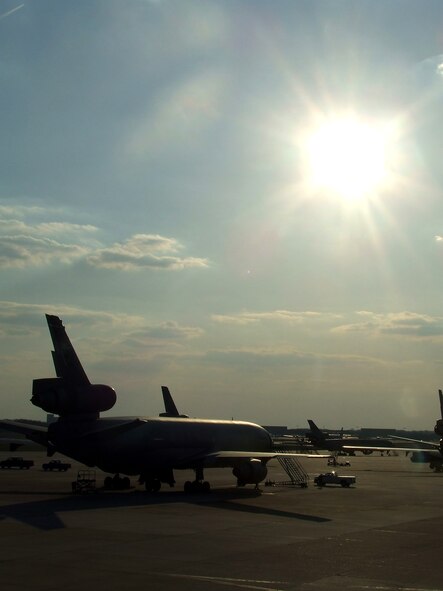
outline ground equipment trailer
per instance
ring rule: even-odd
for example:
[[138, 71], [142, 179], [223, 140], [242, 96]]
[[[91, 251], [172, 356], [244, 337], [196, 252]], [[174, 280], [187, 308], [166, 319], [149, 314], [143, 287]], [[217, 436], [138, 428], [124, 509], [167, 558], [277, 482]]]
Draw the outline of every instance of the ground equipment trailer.
[[72, 481], [72, 492], [75, 494], [82, 494], [93, 493], [97, 492], [96, 485], [96, 474], [95, 470], [88, 470], [79, 470], [76, 481]]

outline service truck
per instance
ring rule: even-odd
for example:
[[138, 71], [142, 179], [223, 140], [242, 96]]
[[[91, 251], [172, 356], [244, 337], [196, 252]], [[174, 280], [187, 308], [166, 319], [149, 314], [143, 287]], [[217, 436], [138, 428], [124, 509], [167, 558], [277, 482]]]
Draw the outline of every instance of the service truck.
[[314, 482], [318, 487], [322, 487], [328, 484], [333, 484], [340, 485], [343, 487], [348, 487], [351, 485], [356, 483], [356, 477], [349, 475], [338, 475], [335, 471], [320, 474], [314, 478]]
[[10, 457], [0, 462], [0, 469], [11, 469], [15, 468], [20, 469], [28, 469], [34, 465], [34, 461], [30, 460], [26, 460], [21, 457]]
[[70, 467], [71, 469], [71, 464], [66, 462], [62, 462], [62, 461], [58, 459], [55, 459], [43, 464], [42, 467], [44, 471], [67, 471]]

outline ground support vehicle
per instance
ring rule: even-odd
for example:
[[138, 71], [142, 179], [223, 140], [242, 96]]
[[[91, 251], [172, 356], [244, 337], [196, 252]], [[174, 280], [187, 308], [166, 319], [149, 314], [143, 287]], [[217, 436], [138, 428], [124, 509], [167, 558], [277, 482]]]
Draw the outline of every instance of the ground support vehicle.
[[42, 465], [42, 469], [45, 471], [66, 471], [71, 468], [71, 464], [55, 459], [57, 460], [52, 460]]
[[351, 465], [350, 461], [346, 460], [344, 461], [337, 460], [334, 456], [333, 458], [329, 458], [327, 463], [329, 467], [330, 466], [351, 466]]
[[34, 465], [34, 461], [30, 460], [26, 460], [21, 457], [11, 457], [0, 462], [0, 469], [12, 469], [14, 468], [19, 469], [29, 469]]
[[348, 487], [351, 485], [356, 483], [356, 477], [347, 475], [339, 475], [334, 471], [326, 473], [320, 474], [314, 478], [314, 482], [318, 487], [322, 487], [328, 484], [333, 484], [340, 485], [343, 487]]
[[79, 470], [76, 481], [72, 481], [72, 492], [75, 494], [85, 494], [93, 492], [93, 493], [97, 492], [96, 485], [96, 474], [95, 470]]

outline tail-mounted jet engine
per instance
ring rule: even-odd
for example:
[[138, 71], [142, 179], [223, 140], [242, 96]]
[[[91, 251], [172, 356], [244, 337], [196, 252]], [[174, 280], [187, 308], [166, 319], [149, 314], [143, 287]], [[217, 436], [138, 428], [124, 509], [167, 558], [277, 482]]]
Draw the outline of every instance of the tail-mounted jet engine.
[[239, 487], [248, 484], [257, 484], [263, 480], [264, 480], [267, 474], [267, 466], [258, 459], [252, 459], [240, 463], [233, 469], [232, 473], [237, 479]]
[[45, 378], [33, 380], [33, 385], [31, 402], [45, 411], [62, 416], [66, 415], [85, 414], [95, 414], [106, 411], [112, 408], [116, 401], [116, 394], [113, 388], [107, 385], [95, 384], [85, 384], [80, 386], [76, 386], [69, 384], [62, 378]]

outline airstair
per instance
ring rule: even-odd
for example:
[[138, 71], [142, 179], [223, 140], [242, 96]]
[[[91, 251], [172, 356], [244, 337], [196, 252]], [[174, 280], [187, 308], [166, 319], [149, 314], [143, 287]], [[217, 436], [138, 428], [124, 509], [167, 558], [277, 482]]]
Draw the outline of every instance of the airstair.
[[[289, 477], [290, 480], [281, 481], [273, 483], [273, 484], [281, 486], [294, 486], [296, 485], [304, 488], [308, 486], [309, 477], [307, 472], [304, 469], [298, 459], [294, 456], [277, 456], [277, 459], [281, 466]], [[275, 447], [275, 452], [286, 453], [289, 451], [282, 447]]]

